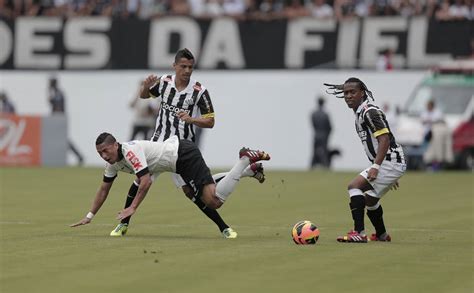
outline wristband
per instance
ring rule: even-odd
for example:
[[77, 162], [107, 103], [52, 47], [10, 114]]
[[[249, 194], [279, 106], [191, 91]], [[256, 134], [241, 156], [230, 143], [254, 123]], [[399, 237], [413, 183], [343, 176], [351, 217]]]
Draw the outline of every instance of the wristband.
[[370, 167], [378, 170], [379, 170], [380, 166], [380, 165], [375, 163]]
[[86, 218], [91, 219], [95, 216], [94, 215], [92, 212], [88, 212], [86, 216]]

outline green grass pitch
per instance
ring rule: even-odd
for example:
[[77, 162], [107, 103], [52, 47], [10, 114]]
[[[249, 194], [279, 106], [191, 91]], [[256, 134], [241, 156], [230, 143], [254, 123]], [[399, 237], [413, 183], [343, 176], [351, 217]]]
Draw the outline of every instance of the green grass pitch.
[[[473, 217], [474, 177], [472, 173], [445, 172], [441, 173], [407, 173], [400, 183], [401, 190], [389, 192], [382, 201], [387, 227], [393, 238], [393, 243], [342, 244], [336, 242], [334, 238], [352, 228], [346, 186], [357, 173], [313, 172], [269, 172], [263, 185], [252, 179], [243, 179], [228, 201], [220, 210], [222, 216], [239, 234], [238, 239], [223, 239], [216, 226], [173, 186], [170, 176], [166, 173], [155, 183], [133, 219], [127, 237], [115, 238], [107, 236], [117, 223], [116, 214], [122, 207], [132, 176], [120, 173], [105, 204], [90, 225], [74, 228], [67, 226], [79, 220], [87, 213], [102, 177], [102, 170], [90, 168], [1, 168], [0, 176], [0, 293], [61, 292], [273, 292], [434, 292], [473, 292]], [[291, 239], [291, 226], [300, 220], [311, 220], [320, 228], [321, 237], [315, 246], [296, 246]], [[373, 230], [366, 217], [366, 230], [371, 234]]]

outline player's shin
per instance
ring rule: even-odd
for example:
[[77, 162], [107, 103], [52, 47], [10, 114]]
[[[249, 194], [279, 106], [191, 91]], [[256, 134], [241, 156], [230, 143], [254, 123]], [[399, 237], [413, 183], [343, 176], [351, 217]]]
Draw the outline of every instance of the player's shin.
[[245, 157], [240, 159], [228, 173], [228, 174], [217, 183], [216, 188], [216, 194], [223, 203], [228, 198], [235, 188], [241, 177], [242, 173], [249, 164], [249, 159]]
[[200, 199], [193, 198], [192, 200], [195, 205], [210, 219], [216, 224], [221, 232], [227, 228], [229, 228], [229, 227], [224, 221], [216, 210], [208, 208], [207, 207]]
[[350, 206], [352, 217], [354, 221], [354, 231], [356, 231], [361, 234], [365, 234], [364, 220], [365, 198], [362, 194], [362, 191], [358, 189], [351, 189], [350, 191], [349, 189], [350, 201]]
[[383, 215], [383, 211], [382, 207], [379, 202], [377, 204], [371, 207], [367, 207], [367, 214], [376, 231], [376, 236], [380, 238], [382, 236], [386, 233], [386, 229], [384, 224]]
[[[126, 200], [125, 207], [123, 208], [128, 208], [132, 203], [136, 195], [138, 190], [138, 186], [136, 182], [134, 181], [132, 185], [130, 187]], [[128, 224], [130, 222], [131, 216], [128, 217], [121, 220], [121, 223], [126, 223]]]

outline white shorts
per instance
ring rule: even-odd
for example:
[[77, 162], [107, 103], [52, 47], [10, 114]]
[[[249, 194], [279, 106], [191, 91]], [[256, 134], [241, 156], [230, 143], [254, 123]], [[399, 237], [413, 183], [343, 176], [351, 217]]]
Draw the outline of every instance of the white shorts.
[[[393, 163], [389, 161], [384, 160], [380, 166], [379, 171], [377, 177], [374, 181], [368, 181], [373, 188], [373, 189], [366, 192], [369, 195], [373, 197], [380, 198], [389, 191], [392, 186], [402, 177], [406, 170], [406, 165], [399, 163]], [[372, 168], [370, 167], [361, 172], [360, 175], [367, 179], [368, 171]]]
[[185, 181], [183, 179], [180, 175], [176, 173], [173, 173], [171, 174], [173, 182], [175, 183], [176, 187], [181, 188], [186, 185]]

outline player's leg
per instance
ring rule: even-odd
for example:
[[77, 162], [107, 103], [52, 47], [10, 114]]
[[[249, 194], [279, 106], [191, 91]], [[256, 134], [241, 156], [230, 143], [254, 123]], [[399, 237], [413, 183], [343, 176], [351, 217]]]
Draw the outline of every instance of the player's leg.
[[239, 152], [239, 159], [227, 175], [218, 182], [215, 188], [215, 194], [222, 203], [226, 201], [235, 188], [239, 181], [243, 172], [248, 168], [250, 164], [253, 164], [261, 160], [270, 160], [270, 155], [262, 151], [251, 150], [247, 148], [242, 148]]
[[[122, 219], [115, 229], [111, 231], [110, 236], [122, 236], [126, 234], [128, 230], [129, 223], [131, 218], [131, 216], [128, 217], [123, 219]], [[125, 207], [123, 208], [127, 208], [130, 206], [134, 199], [137, 193], [138, 190], [139, 182], [137, 178], [131, 185], [128, 192], [126, 199]]]
[[218, 212], [214, 209], [209, 208], [203, 203], [201, 199], [195, 197], [195, 194], [192, 188], [186, 185], [186, 184], [179, 174], [172, 174], [173, 180], [177, 186], [181, 186], [184, 193], [204, 214], [216, 224], [221, 232], [225, 238], [237, 238], [237, 233], [231, 228], [226, 224]]
[[140, 129], [139, 125], [134, 124], [131, 135], [129, 140], [133, 140], [137, 138], [136, 137], [140, 131]]
[[181, 180], [186, 183], [187, 188], [184, 190], [188, 197], [192, 199], [195, 204], [210, 218], [218, 225], [222, 233], [225, 238], [237, 238], [237, 233], [227, 226], [220, 216], [215, 210], [216, 206], [214, 201], [214, 207], [209, 206], [210, 201], [205, 201], [202, 196], [202, 192], [205, 185], [211, 184], [215, 187], [215, 182], [197, 146], [191, 142], [182, 140], [181, 139], [178, 151], [178, 159], [176, 163], [176, 171], [180, 176]]
[[387, 232], [385, 226], [383, 216], [383, 211], [382, 206], [379, 201], [380, 199], [374, 196], [375, 194], [368, 192], [365, 197], [366, 199], [367, 215], [375, 229], [376, 233], [371, 235], [370, 240], [373, 241], [391, 241], [391, 237]]
[[374, 188], [366, 192], [365, 200], [366, 199], [367, 214], [377, 233], [371, 235], [370, 239], [373, 241], [391, 241], [391, 237], [387, 232], [384, 222], [382, 205], [380, 204], [380, 200], [390, 189], [394, 184], [398, 183], [398, 181], [405, 172], [405, 165], [388, 161], [384, 161], [381, 165], [376, 179], [371, 184]]
[[337, 241], [342, 242], [367, 243], [367, 237], [365, 233], [364, 218], [364, 212], [366, 204], [364, 194], [367, 190], [372, 189], [372, 187], [368, 182], [362, 175], [357, 175], [351, 182], [348, 186], [348, 191], [350, 199], [349, 205], [354, 223], [354, 229], [346, 235], [337, 237]]
[[[253, 163], [251, 164], [242, 172], [241, 177], [251, 177], [256, 179], [259, 183], [263, 183], [265, 180], [264, 168], [262, 163], [258, 162], [259, 163]], [[230, 172], [221, 172], [223, 173], [218, 173], [211, 176], [213, 177], [215, 182], [217, 183], [229, 173]]]
[[192, 142], [181, 140], [178, 152], [178, 159], [176, 165], [177, 173], [181, 175], [183, 179], [194, 191], [197, 196], [205, 203], [207, 207], [214, 209], [219, 208], [232, 192], [235, 188], [240, 179], [242, 174], [247, 167], [251, 164], [261, 160], [270, 160], [270, 156], [266, 153], [262, 151], [257, 151], [246, 148], [242, 148], [239, 153], [239, 159], [232, 169], [218, 182], [217, 186], [198, 148]]

